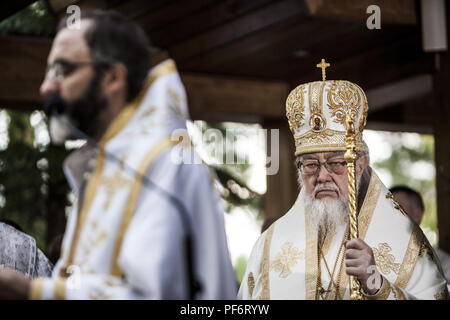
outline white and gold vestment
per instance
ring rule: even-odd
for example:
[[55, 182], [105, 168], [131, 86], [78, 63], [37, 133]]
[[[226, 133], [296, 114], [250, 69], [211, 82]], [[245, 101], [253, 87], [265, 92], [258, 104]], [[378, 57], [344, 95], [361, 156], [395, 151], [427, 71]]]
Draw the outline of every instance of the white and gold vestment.
[[[345, 251], [342, 240], [348, 239], [347, 224], [332, 234], [327, 234], [323, 242], [319, 242], [319, 236], [308, 223], [307, 215], [315, 213], [305, 212], [305, 188], [302, 188], [295, 204], [285, 215], [278, 220], [259, 238], [252, 251], [238, 297], [244, 299], [349, 299], [349, 279], [345, 271]], [[359, 213], [357, 217], [359, 237], [372, 248], [377, 268], [382, 277], [381, 288], [374, 297], [365, 295], [367, 299], [444, 299], [448, 297], [446, 283], [438, 260], [431, 246], [419, 227], [406, 215], [398, 204], [393, 201], [392, 196], [369, 166], [364, 172], [360, 190]], [[286, 113], [295, 144], [295, 156], [320, 152], [347, 151], [347, 142], [346, 119], [351, 118], [354, 123], [354, 151], [361, 153], [366, 151], [362, 134], [366, 123], [368, 112], [368, 102], [365, 94], [359, 86], [346, 80], [325, 80], [325, 70], [328, 65], [323, 59], [319, 66], [323, 72], [323, 80], [302, 84], [293, 89], [286, 100]]]
[[[62, 253], [51, 278], [40, 278], [32, 282], [32, 299], [230, 299], [236, 296], [236, 283], [228, 252], [223, 217], [219, 196], [214, 192], [208, 168], [201, 164], [190, 164], [174, 161], [175, 157], [184, 147], [171, 137], [174, 130], [186, 131], [185, 123], [188, 113], [185, 91], [173, 61], [168, 59], [151, 69], [141, 94], [136, 100], [124, 108], [112, 123], [99, 143], [100, 147], [87, 145], [70, 155], [65, 164], [65, 171], [72, 188], [78, 196], [78, 203], [69, 216], [62, 246]], [[79, 178], [85, 176], [85, 181]]]
[[[305, 194], [303, 187], [295, 204], [285, 215], [275, 222], [259, 238], [252, 251], [238, 296], [242, 299], [315, 299], [349, 299], [349, 278], [346, 274], [342, 259], [341, 245], [347, 227], [340, 228], [335, 234], [325, 239], [322, 249], [331, 270], [337, 260], [334, 281], [339, 286], [330, 285], [330, 277], [326, 267], [322, 262], [320, 273], [323, 288], [330, 288], [330, 292], [322, 297], [317, 287], [319, 273], [318, 266], [318, 234], [311, 234], [305, 214], [303, 205]], [[375, 299], [445, 299], [448, 295], [446, 284], [439, 263], [433, 250], [420, 228], [404, 213], [392, 199], [391, 195], [374, 172], [372, 172], [365, 199], [362, 204], [358, 218], [360, 239], [364, 240], [373, 250], [377, 267], [383, 278], [382, 287], [376, 295], [368, 298]]]

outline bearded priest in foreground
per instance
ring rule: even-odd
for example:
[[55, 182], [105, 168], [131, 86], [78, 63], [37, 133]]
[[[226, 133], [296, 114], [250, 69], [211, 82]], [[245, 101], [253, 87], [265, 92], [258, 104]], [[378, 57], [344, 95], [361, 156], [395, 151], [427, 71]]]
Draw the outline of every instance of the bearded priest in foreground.
[[[288, 120], [296, 145], [295, 153], [301, 190], [293, 207], [260, 236], [252, 251], [238, 296], [242, 299], [314, 299], [322, 300], [349, 299], [350, 276], [356, 277], [361, 285], [361, 291], [363, 299], [448, 299], [448, 292], [440, 264], [431, 246], [419, 227], [403, 211], [369, 165], [369, 151], [362, 138], [362, 132], [366, 122], [368, 107], [366, 96], [360, 87], [348, 81], [327, 81], [323, 80], [301, 85], [294, 89], [287, 98], [286, 109]], [[356, 147], [358, 158], [356, 164], [358, 239], [349, 240], [348, 172], [344, 154], [346, 147], [346, 117], [351, 112], [354, 116]]]

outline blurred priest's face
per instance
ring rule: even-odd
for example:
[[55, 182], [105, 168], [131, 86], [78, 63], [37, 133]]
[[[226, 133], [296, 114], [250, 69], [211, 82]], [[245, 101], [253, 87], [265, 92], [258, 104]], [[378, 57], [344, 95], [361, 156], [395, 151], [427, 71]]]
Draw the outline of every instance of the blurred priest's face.
[[[323, 152], [307, 154], [299, 156], [297, 160], [297, 165], [299, 169], [299, 181], [306, 194], [305, 207], [312, 225], [317, 228], [319, 232], [333, 232], [337, 227], [346, 223], [348, 214], [348, 172], [343, 150], [335, 152]], [[356, 177], [358, 186], [362, 172], [367, 165], [364, 155], [357, 163]]]
[[90, 25], [91, 21], [81, 20], [81, 28], [77, 29], [62, 28], [57, 34], [54, 40], [48, 59], [47, 73], [40, 89], [40, 94], [49, 102], [56, 97], [61, 109], [57, 117], [54, 113], [50, 118], [50, 133], [53, 143], [62, 145], [67, 139], [79, 138], [73, 128], [76, 128], [85, 134], [94, 138], [99, 126], [101, 111], [106, 109], [107, 101], [103, 94], [102, 77], [96, 68], [96, 62], [92, 59], [88, 45], [85, 39], [85, 33]]

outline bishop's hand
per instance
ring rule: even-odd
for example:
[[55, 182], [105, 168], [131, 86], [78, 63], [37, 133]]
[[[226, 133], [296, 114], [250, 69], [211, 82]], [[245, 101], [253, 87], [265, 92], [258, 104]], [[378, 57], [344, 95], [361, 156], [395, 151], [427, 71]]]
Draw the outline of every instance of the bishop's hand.
[[[347, 275], [354, 276], [360, 281], [362, 288], [366, 294], [372, 295], [376, 294], [381, 287], [382, 278], [377, 269], [372, 249], [362, 239], [352, 239], [344, 242], [346, 249], [345, 262]], [[374, 279], [374, 278], [380, 280], [374, 282], [369, 280]]]
[[15, 270], [6, 267], [4, 268], [0, 268], [0, 299], [3, 300], [9, 299], [13, 300], [17, 300], [28, 299], [31, 286], [31, 279], [19, 272]]

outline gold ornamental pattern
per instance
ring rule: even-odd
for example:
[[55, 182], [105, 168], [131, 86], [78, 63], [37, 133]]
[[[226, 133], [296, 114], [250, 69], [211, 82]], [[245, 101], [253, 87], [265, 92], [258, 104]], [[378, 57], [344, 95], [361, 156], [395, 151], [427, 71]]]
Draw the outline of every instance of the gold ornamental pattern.
[[359, 115], [359, 110], [362, 106], [361, 101], [361, 89], [357, 86], [347, 81], [331, 81], [331, 84], [327, 94], [328, 108], [330, 109], [331, 115], [334, 119], [334, 122], [339, 123], [345, 125], [346, 114], [352, 113], [355, 115]]
[[400, 269], [401, 263], [395, 263], [395, 259], [394, 255], [390, 254], [391, 248], [387, 243], [378, 243], [378, 249], [372, 247], [373, 251], [375, 260], [377, 266], [383, 274], [389, 274], [392, 270], [396, 274], [398, 274]]
[[357, 87], [360, 89], [363, 99], [363, 108], [361, 116], [359, 122], [358, 128], [359, 132], [362, 132], [365, 126], [367, 121], [368, 111], [368, 102], [366, 97], [364, 93], [360, 87]]
[[286, 104], [286, 116], [287, 116], [290, 128], [293, 133], [296, 128], [300, 128], [304, 123], [305, 98], [306, 88], [305, 84], [297, 87], [290, 93], [287, 99]]
[[247, 281], [249, 296], [251, 297], [253, 296], [253, 292], [255, 287], [255, 282], [254, 277], [252, 272], [250, 272], [248, 276]]
[[325, 86], [325, 82], [321, 81], [317, 81], [319, 82], [313, 82], [309, 84], [309, 103], [310, 113], [313, 114], [318, 114], [322, 115], [323, 113], [322, 106], [323, 108], [323, 94]]
[[386, 199], [391, 199], [391, 200], [393, 204], [394, 208], [402, 213], [402, 215], [407, 216], [407, 214], [403, 208], [394, 198], [393, 194], [391, 192], [387, 192], [386, 197]]
[[275, 259], [271, 263], [271, 270], [277, 272], [281, 278], [286, 278], [292, 273], [290, 268], [297, 264], [300, 259], [304, 258], [304, 252], [297, 248], [293, 246], [293, 242], [285, 242], [281, 247], [281, 251], [277, 255]]
[[[315, 132], [310, 130], [303, 134], [294, 134], [294, 137], [296, 149], [295, 156], [303, 154], [315, 152], [334, 151], [339, 151], [337, 150], [345, 151], [345, 132], [330, 129], [326, 129], [320, 132]], [[364, 151], [364, 146], [362, 142], [362, 136], [361, 132], [357, 132], [355, 139], [356, 147], [356, 151]]]
[[434, 296], [435, 300], [447, 300], [449, 299], [449, 295], [447, 290], [445, 289], [440, 292], [436, 293]]

